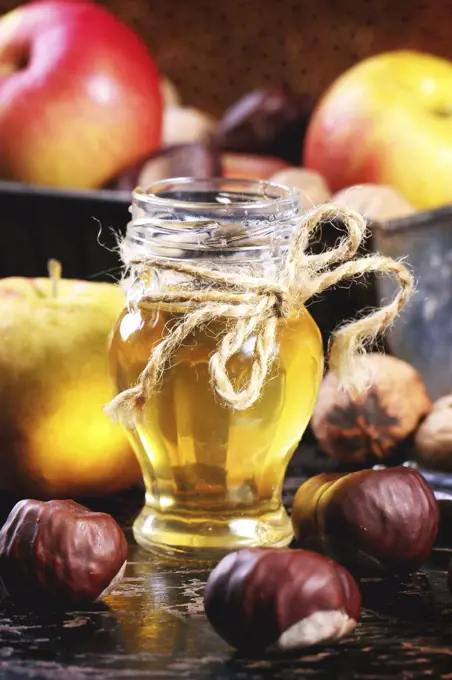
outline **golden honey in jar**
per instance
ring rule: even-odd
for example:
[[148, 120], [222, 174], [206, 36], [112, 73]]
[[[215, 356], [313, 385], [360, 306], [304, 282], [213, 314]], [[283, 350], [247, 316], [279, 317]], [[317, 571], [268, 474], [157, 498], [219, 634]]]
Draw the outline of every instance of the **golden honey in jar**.
[[[287, 465], [310, 419], [316, 399], [323, 368], [322, 340], [317, 326], [305, 307], [278, 321], [274, 347], [275, 359], [258, 400], [250, 407], [240, 411], [224, 403], [213, 386], [208, 363], [229, 323], [221, 317], [195, 329], [174, 352], [157, 388], [147, 399], [143, 415], [129, 435], [141, 467], [146, 489], [146, 505], [134, 524], [134, 536], [140, 545], [155, 552], [175, 556], [190, 556], [200, 559], [215, 559], [228, 551], [251, 546], [287, 546], [292, 539], [291, 525], [282, 503], [282, 486]], [[301, 221], [301, 206], [297, 191], [256, 180], [169, 180], [134, 193], [131, 219], [123, 248], [132, 259], [167, 258], [226, 267], [239, 275], [245, 266], [272, 280], [283, 260], [291, 234]], [[194, 303], [160, 302], [143, 306], [136, 303], [146, 291], [173, 291], [184, 285], [184, 274], [143, 268], [135, 271], [132, 266], [128, 305], [117, 322], [111, 341], [110, 364], [118, 392], [134, 386], [154, 349], [193, 307]], [[228, 362], [227, 371], [235, 387], [247, 382], [256, 351], [256, 337], [251, 335]]]

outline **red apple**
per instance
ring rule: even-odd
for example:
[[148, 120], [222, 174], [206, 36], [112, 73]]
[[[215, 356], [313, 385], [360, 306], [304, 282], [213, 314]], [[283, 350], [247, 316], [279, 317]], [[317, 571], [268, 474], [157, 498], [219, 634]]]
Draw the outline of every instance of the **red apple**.
[[74, 2], [62, 0], [44, 0], [19, 7], [0, 19], [0, 177], [42, 185], [83, 188], [95, 188], [134, 162], [149, 155], [159, 144], [161, 136], [162, 106], [159, 77], [155, 64], [144, 43], [133, 31], [101, 6], [88, 2]]
[[417, 209], [427, 209], [452, 202], [452, 63], [438, 57], [407, 50], [384, 53], [365, 60], [348, 70], [327, 90], [313, 114], [306, 136], [304, 152], [304, 165], [322, 174], [333, 191], [357, 184], [385, 184], [397, 190]]

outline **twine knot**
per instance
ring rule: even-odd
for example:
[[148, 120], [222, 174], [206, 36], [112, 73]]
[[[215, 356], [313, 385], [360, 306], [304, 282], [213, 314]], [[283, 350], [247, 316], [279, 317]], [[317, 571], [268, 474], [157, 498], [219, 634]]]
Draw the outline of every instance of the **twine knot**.
[[[258, 400], [269, 372], [277, 358], [278, 322], [297, 312], [301, 313], [307, 300], [342, 281], [373, 272], [391, 273], [398, 281], [400, 289], [392, 302], [362, 318], [347, 324], [335, 332], [329, 350], [329, 365], [339, 376], [342, 383], [350, 387], [351, 366], [357, 354], [364, 353], [366, 345], [387, 329], [408, 300], [414, 285], [413, 277], [401, 262], [379, 255], [355, 257], [367, 232], [366, 220], [356, 212], [327, 204], [315, 208], [305, 215], [293, 236], [283, 263], [274, 282], [260, 276], [251, 268], [232, 272], [211, 263], [207, 265], [174, 260], [143, 258], [125, 258], [125, 264], [139, 277], [149, 270], [168, 271], [182, 275], [184, 280], [173, 290], [145, 291], [136, 304], [144, 313], [162, 304], [186, 308], [185, 313], [152, 350], [148, 362], [134, 386], [118, 394], [106, 408], [106, 412], [130, 428], [136, 425], [152, 392], [157, 389], [163, 374], [176, 351], [193, 331], [218, 319], [226, 321], [216, 349], [209, 358], [209, 369], [213, 389], [226, 404], [237, 410], [246, 410]], [[227, 367], [228, 362], [250, 337], [254, 338], [254, 355], [247, 383], [236, 386], [230, 378]], [[339, 219], [346, 233], [336, 246], [318, 254], [307, 252], [313, 234], [326, 222]]]

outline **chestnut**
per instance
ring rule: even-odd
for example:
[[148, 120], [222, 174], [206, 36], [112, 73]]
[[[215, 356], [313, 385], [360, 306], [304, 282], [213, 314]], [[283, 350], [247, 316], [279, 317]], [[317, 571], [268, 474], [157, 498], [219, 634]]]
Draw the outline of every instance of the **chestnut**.
[[278, 651], [289, 651], [338, 639], [349, 633], [355, 626], [359, 618], [361, 602], [360, 592], [352, 576], [340, 565], [328, 558], [311, 551], [269, 548], [249, 548], [227, 555], [212, 571], [207, 582], [204, 595], [204, 606], [206, 615], [213, 628], [231, 646], [247, 652]]
[[281, 157], [291, 164], [299, 165], [305, 134], [317, 100], [308, 94], [300, 94], [290, 91], [286, 88], [267, 87], [248, 92], [226, 110], [218, 126], [217, 143], [223, 151]]
[[452, 594], [452, 560], [449, 561], [447, 576], [447, 585], [450, 593]]
[[7, 593], [12, 599], [29, 603], [51, 603], [60, 606], [74, 606], [96, 601], [112, 590], [121, 579], [125, 570], [127, 554], [127, 544], [124, 534], [114, 519], [109, 514], [94, 512], [72, 500], [54, 500], [46, 502], [28, 499], [18, 502], [13, 508], [0, 532], [0, 575]]
[[362, 470], [345, 475], [335, 474], [320, 474], [303, 483], [295, 495], [292, 513], [292, 521], [295, 535], [300, 545], [309, 546], [338, 560], [350, 570], [368, 573], [408, 572], [416, 569], [429, 557], [438, 532], [439, 520], [439, 508], [433, 492], [420, 473], [404, 466], [376, 470]]
[[170, 177], [186, 177], [191, 176], [199, 178], [209, 178], [221, 176], [222, 172], [220, 154], [213, 146], [199, 143], [186, 143], [168, 146], [157, 150], [147, 158], [139, 161], [126, 169], [119, 175], [111, 180], [105, 187], [111, 190], [131, 193], [138, 186], [145, 187], [153, 182]]

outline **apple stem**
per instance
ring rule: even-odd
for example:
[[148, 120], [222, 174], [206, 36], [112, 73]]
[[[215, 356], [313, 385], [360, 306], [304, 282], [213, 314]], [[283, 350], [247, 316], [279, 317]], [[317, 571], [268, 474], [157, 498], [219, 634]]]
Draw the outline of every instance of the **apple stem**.
[[62, 273], [62, 263], [55, 259], [50, 259], [47, 264], [48, 274], [51, 280], [52, 285], [51, 288], [51, 294], [53, 298], [58, 298], [58, 288]]

